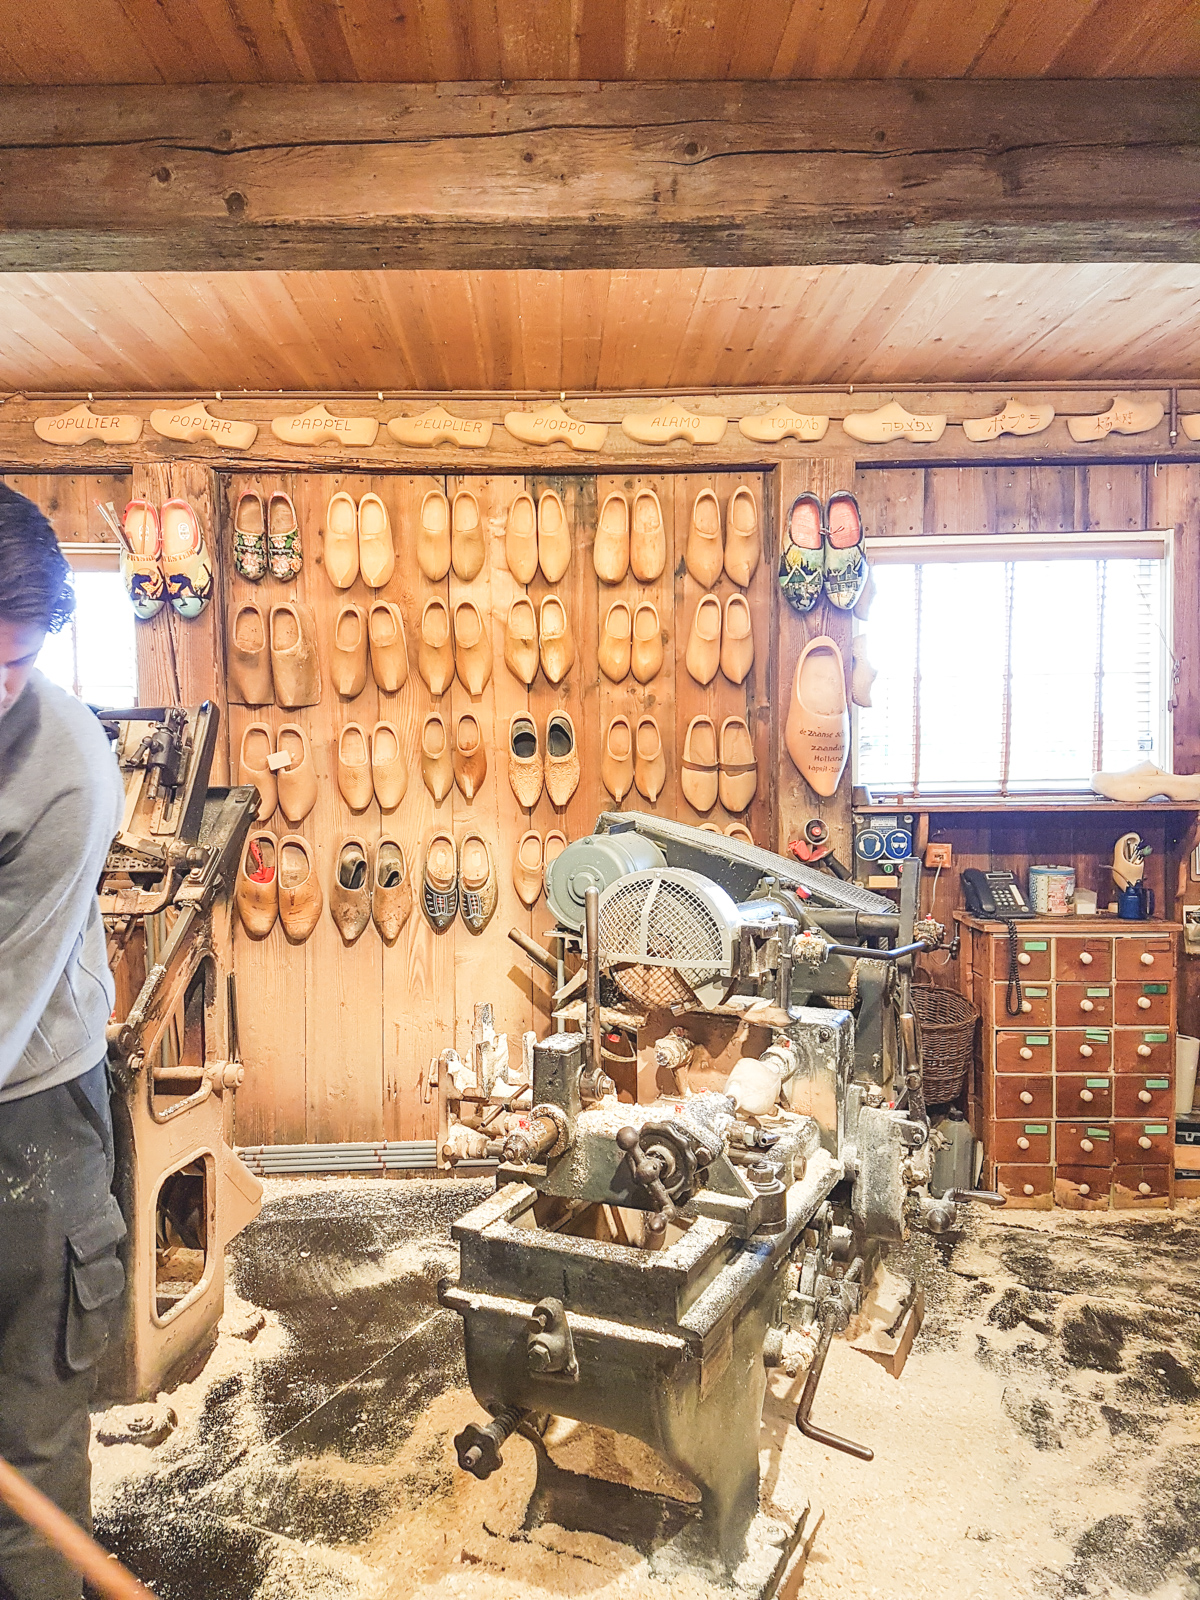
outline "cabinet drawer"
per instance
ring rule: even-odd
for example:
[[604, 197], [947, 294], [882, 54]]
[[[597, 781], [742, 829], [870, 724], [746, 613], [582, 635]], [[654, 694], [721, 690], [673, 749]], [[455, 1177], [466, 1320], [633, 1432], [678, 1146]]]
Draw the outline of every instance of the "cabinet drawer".
[[1060, 1163], [1055, 1170], [1054, 1198], [1057, 1205], [1065, 1209], [1086, 1210], [1108, 1209], [1110, 1202], [1111, 1175], [1109, 1171], [1078, 1164], [1064, 1165]]
[[1173, 1015], [1173, 1000], [1172, 985], [1169, 981], [1160, 980], [1141, 983], [1117, 982], [1115, 988], [1114, 1016], [1117, 1023], [1126, 1026], [1162, 1027], [1170, 1025]]
[[1173, 1145], [1169, 1120], [1117, 1122], [1113, 1124], [1115, 1155], [1117, 1162], [1128, 1164], [1170, 1164], [1173, 1158]]
[[993, 988], [993, 1017], [998, 1026], [1018, 1027], [1023, 1026], [1036, 1029], [1048, 1029], [1053, 1024], [1053, 1009], [1050, 985], [1044, 984], [1022, 985], [1023, 1004], [1020, 1017], [1010, 1018], [1006, 1010], [1007, 988], [1006, 983], [994, 983]]
[[1115, 941], [1115, 975], [1117, 979], [1142, 979], [1161, 976], [1169, 977], [1173, 974], [1175, 965], [1175, 939], [1170, 935], [1133, 937], [1117, 937]]
[[1093, 1117], [1102, 1122], [1107, 1122], [1112, 1117], [1112, 1081], [1108, 1076], [1089, 1074], [1058, 1074], [1055, 1078], [1055, 1113], [1057, 1118], [1081, 1117]]
[[1106, 1029], [1059, 1029], [1056, 1034], [1055, 1061], [1056, 1071], [1107, 1071], [1111, 1063], [1111, 1031]]
[[1162, 1166], [1140, 1166], [1118, 1165], [1113, 1172], [1112, 1199], [1114, 1208], [1125, 1209], [1148, 1206], [1162, 1209], [1169, 1206], [1171, 1174], [1170, 1168]]
[[1099, 1167], [1108, 1168], [1113, 1164], [1113, 1144], [1111, 1127], [1100, 1123], [1057, 1121], [1055, 1127], [1055, 1144], [1056, 1160], [1059, 1165]]
[[994, 1083], [996, 1119], [1049, 1119], [1052, 1115], [1052, 1078], [1048, 1076], [1015, 1075], [997, 1076]]
[[[1017, 946], [1017, 968], [1022, 981], [1045, 982], [1051, 978], [1051, 956], [1050, 939], [1046, 936], [1022, 936], [1018, 933]], [[993, 936], [993, 979], [1006, 979], [1009, 969], [1009, 948], [1007, 936]]]
[[1092, 936], [1084, 938], [1058, 936], [1055, 940], [1054, 967], [1055, 977], [1061, 981], [1105, 983], [1112, 978], [1112, 941], [1108, 938]]
[[1174, 1093], [1171, 1077], [1127, 1073], [1117, 1076], [1114, 1083], [1113, 1112], [1116, 1118], [1169, 1120], [1173, 1112]]
[[1046, 1031], [1028, 1034], [1004, 1031], [995, 1033], [994, 1056], [996, 1072], [1020, 1072], [1051, 1073], [1053, 1066], [1053, 1055], [1052, 1034]]
[[996, 1163], [1030, 1163], [1049, 1164], [1052, 1158], [1051, 1139], [1051, 1123], [1047, 1121], [1018, 1122], [994, 1122], [989, 1129], [989, 1154]]
[[997, 1164], [995, 1171], [995, 1187], [1005, 1195], [1008, 1203], [1014, 1209], [1051, 1209], [1053, 1202], [1053, 1169], [1049, 1166], [1029, 1164]]
[[1112, 1036], [1113, 1061], [1116, 1072], [1132, 1072], [1156, 1076], [1174, 1077], [1174, 1035], [1169, 1029], [1136, 1030], [1116, 1028]]
[[1112, 1022], [1113, 997], [1111, 984], [1058, 983], [1055, 987], [1055, 1017], [1058, 1026], [1104, 1026]]

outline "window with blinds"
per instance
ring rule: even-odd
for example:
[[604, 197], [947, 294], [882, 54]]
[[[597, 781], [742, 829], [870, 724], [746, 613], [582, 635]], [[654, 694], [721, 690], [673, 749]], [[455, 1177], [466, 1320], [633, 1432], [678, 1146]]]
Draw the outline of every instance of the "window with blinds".
[[1172, 682], [1170, 639], [1171, 553], [1169, 535], [994, 536], [868, 541], [878, 589], [864, 633], [868, 656], [877, 673], [870, 707], [857, 712], [856, 782], [878, 793], [912, 796], [985, 797], [1088, 792], [1093, 771], [1115, 771], [1145, 760], [1170, 770], [1169, 702]]
[[76, 604], [72, 617], [59, 633], [48, 636], [38, 659], [38, 668], [53, 682], [92, 705], [104, 707], [125, 707], [137, 704], [135, 624], [132, 608], [119, 570], [116, 546], [86, 546], [62, 545], [63, 551], [71, 565]]

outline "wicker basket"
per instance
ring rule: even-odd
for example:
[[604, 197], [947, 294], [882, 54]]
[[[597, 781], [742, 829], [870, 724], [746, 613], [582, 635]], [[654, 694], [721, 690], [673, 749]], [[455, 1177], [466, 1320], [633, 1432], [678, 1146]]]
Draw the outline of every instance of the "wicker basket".
[[979, 1016], [975, 1008], [957, 991], [925, 985], [914, 985], [911, 990], [913, 1010], [916, 1017], [923, 1068], [924, 1096], [927, 1104], [942, 1104], [955, 1100], [961, 1092], [972, 1057], [975, 1031]]

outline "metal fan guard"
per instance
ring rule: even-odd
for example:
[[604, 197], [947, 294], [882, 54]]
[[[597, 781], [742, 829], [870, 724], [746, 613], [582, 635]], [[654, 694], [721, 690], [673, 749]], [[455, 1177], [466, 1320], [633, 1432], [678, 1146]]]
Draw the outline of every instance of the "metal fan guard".
[[599, 946], [601, 962], [626, 997], [647, 1008], [695, 1003], [695, 991], [725, 971], [730, 957], [732, 924], [736, 919], [736, 908], [718, 887], [688, 872], [664, 869], [632, 874], [609, 887], [602, 896], [599, 911]]

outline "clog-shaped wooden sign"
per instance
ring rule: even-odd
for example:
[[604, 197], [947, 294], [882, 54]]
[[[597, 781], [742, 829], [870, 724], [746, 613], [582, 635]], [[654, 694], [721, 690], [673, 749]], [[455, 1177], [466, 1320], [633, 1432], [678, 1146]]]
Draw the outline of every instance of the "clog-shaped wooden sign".
[[313, 446], [334, 443], [353, 446], [373, 446], [380, 426], [376, 419], [368, 417], [341, 418], [333, 416], [322, 402], [305, 412], [296, 416], [274, 418], [271, 425], [272, 433], [281, 440], [291, 444]]
[[1025, 404], [1011, 397], [1000, 412], [987, 418], [963, 420], [962, 427], [965, 435], [971, 442], [986, 442], [1007, 434], [1026, 436], [1044, 431], [1054, 419], [1055, 413], [1052, 404], [1034, 405]]
[[558, 402], [533, 411], [514, 411], [505, 414], [504, 425], [507, 432], [520, 441], [529, 445], [542, 446], [554, 443], [566, 445], [576, 451], [596, 452], [603, 448], [607, 434], [607, 424], [587, 423], [571, 417]]
[[108, 444], [132, 444], [141, 437], [143, 422], [141, 417], [118, 414], [102, 414], [93, 412], [87, 403], [83, 403], [63, 413], [36, 418], [33, 425], [36, 435], [45, 442], [60, 446], [69, 446], [89, 439]]
[[842, 424], [844, 431], [855, 440], [877, 444], [902, 439], [912, 442], [934, 442], [941, 438], [948, 420], [945, 414], [921, 415], [912, 414], [896, 401], [892, 401], [870, 412], [853, 412], [844, 418]]
[[829, 417], [801, 410], [783, 400], [772, 411], [747, 415], [739, 419], [739, 430], [744, 437], [760, 443], [776, 443], [788, 437], [803, 441], [816, 441], [823, 438], [829, 425]]
[[257, 424], [231, 419], [215, 417], [209, 412], [205, 403], [196, 402], [183, 406], [151, 410], [149, 421], [152, 429], [161, 436], [173, 440], [188, 442], [207, 441], [237, 450], [246, 450], [254, 443], [258, 430]]
[[1090, 442], [1105, 438], [1109, 433], [1138, 434], [1152, 430], [1162, 422], [1166, 411], [1163, 404], [1156, 399], [1118, 394], [1107, 412], [1093, 417], [1068, 416], [1067, 424], [1071, 437], [1077, 442]]
[[727, 418], [696, 413], [677, 401], [666, 401], [656, 412], [627, 414], [622, 420], [622, 430], [629, 437], [640, 443], [659, 446], [681, 439], [693, 444], [714, 444], [720, 441], [727, 427]]
[[412, 447], [423, 448], [441, 445], [456, 445], [468, 448], [484, 448], [490, 443], [494, 424], [488, 419], [455, 417], [440, 403], [416, 415], [394, 417], [387, 423], [387, 432], [397, 443]]

